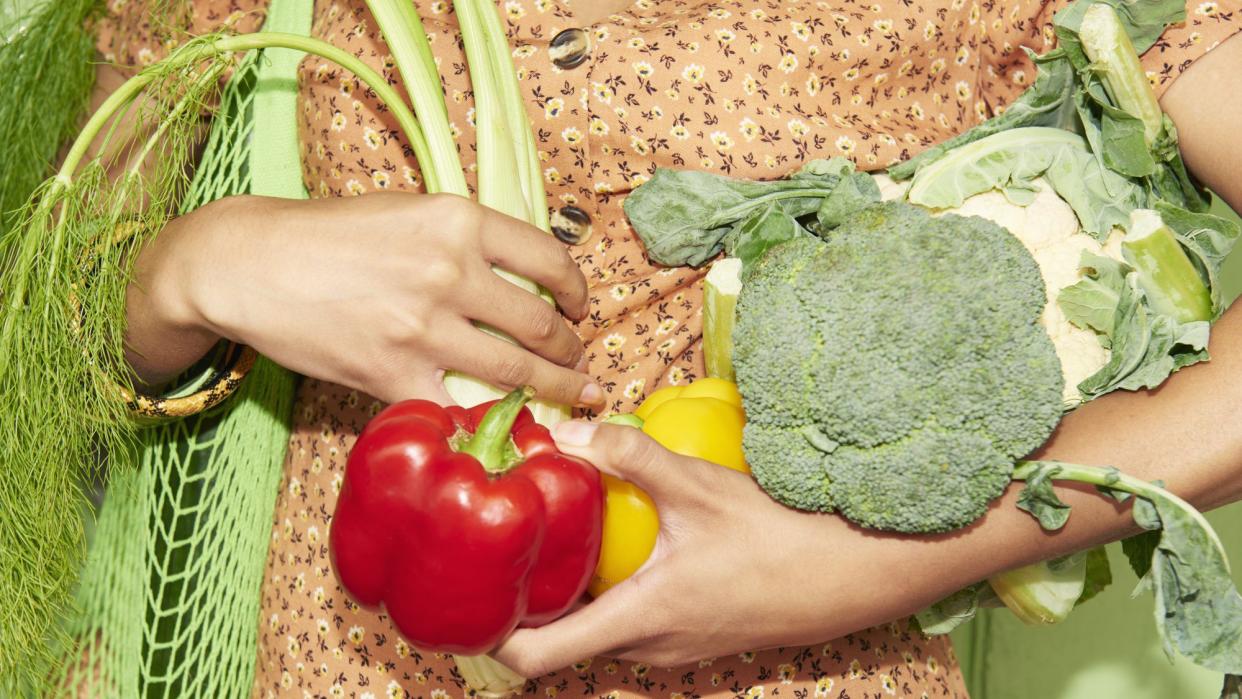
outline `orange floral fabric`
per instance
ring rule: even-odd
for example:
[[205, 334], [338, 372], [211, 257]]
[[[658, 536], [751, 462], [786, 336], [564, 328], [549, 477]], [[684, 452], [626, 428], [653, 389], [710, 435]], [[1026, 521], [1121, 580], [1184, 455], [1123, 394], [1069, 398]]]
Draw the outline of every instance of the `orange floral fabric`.
[[[548, 54], [548, 42], [562, 30], [579, 27], [569, 0], [500, 0], [538, 145], [551, 209], [573, 204], [591, 216], [594, 236], [572, 250], [591, 288], [591, 313], [577, 328], [590, 358], [590, 369], [608, 393], [607, 412], [628, 410], [661, 385], [685, 383], [701, 375], [701, 271], [652, 267], [622, 212], [623, 197], [660, 167], [703, 169], [735, 177], [770, 178], [785, 176], [809, 159], [843, 154], [865, 169], [879, 169], [960, 132], [1004, 108], [1035, 76], [1021, 46], [1047, 51], [1057, 2], [972, 0], [641, 0], [585, 30], [591, 37], [591, 54], [578, 68], [558, 69]], [[450, 697], [465, 691], [450, 659], [410, 649], [382, 616], [356, 608], [334, 582], [326, 535], [350, 447], [379, 402], [345, 388], [307, 379], [300, 388], [282, 489], [277, 500], [263, 602], [255, 696]], [[528, 683], [531, 695], [805, 697], [966, 696], [948, 639], [922, 637], [902, 621], [808, 648], [781, 648], [666, 669], [596, 658]], [[379, 190], [420, 190], [419, 173], [393, 119], [352, 76], [312, 56], [301, 65], [300, 131], [306, 184], [313, 197], [351, 196]], [[1190, 62], [1237, 30], [1239, 1], [1188, 3], [1188, 20], [1167, 32], [1143, 59], [1154, 86], [1162, 92]], [[465, 164], [474, 163], [473, 119], [468, 74], [448, 1], [415, 0], [440, 63], [451, 120]], [[317, 0], [313, 34], [350, 51], [398, 83], [395, 67], [363, 0]], [[105, 29], [101, 50], [122, 62], [143, 62], [158, 54], [133, 7], [115, 0], [119, 22]], [[224, 17], [256, 27], [263, 0], [200, 0], [194, 3], [196, 27]]]

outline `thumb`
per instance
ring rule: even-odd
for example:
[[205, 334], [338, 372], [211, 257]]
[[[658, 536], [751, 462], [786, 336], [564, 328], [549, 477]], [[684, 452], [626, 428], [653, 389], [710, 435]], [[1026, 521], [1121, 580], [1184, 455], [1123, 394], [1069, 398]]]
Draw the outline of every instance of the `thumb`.
[[602, 471], [637, 485], [658, 502], [702, 488], [713, 474], [714, 466], [702, 460], [680, 455], [666, 449], [639, 429], [615, 424], [595, 424], [577, 421], [558, 424], [553, 431], [553, 435], [562, 451], [590, 462]]

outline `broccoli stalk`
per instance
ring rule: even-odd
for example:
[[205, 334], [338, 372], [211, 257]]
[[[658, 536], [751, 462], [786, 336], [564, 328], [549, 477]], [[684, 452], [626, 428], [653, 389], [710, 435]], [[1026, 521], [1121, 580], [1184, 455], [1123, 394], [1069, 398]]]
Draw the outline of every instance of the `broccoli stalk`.
[[1129, 230], [1122, 243], [1124, 260], [1137, 270], [1139, 284], [1146, 295], [1149, 307], [1158, 313], [1170, 316], [1179, 322], [1210, 321], [1213, 316], [1213, 305], [1209, 290], [1173, 232], [1162, 220], [1158, 212], [1146, 208], [1132, 211]]
[[737, 298], [741, 288], [742, 259], [730, 257], [719, 260], [712, 265], [704, 281], [703, 322], [703, 350], [706, 369], [708, 376], [734, 381], [735, 377], [732, 362], [733, 343], [732, 338]]

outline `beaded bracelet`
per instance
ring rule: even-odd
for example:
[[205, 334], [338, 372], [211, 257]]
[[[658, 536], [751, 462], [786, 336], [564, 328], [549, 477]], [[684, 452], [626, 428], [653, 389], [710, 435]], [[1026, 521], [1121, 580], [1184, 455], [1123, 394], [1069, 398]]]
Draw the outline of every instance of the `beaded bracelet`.
[[118, 384], [118, 391], [131, 413], [140, 418], [163, 419], [187, 417], [207, 410], [220, 404], [237, 390], [243, 380], [253, 367], [258, 353], [248, 346], [229, 342], [222, 353], [223, 358], [218, 365], [213, 367], [210, 376], [202, 386], [186, 396], [152, 396], [138, 393]]

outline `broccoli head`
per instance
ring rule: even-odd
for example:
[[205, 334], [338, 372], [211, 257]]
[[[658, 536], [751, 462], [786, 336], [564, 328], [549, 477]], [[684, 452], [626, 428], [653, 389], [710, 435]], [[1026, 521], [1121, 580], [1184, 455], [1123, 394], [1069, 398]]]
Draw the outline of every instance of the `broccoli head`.
[[1046, 302], [1043, 279], [1034, 258], [1012, 234], [985, 219], [948, 215], [936, 217], [908, 204], [888, 203], [864, 209], [827, 234], [827, 239], [799, 238], [771, 249], [749, 271], [738, 300], [733, 359], [748, 419], [744, 441], [747, 459], [760, 485], [779, 501], [799, 509], [837, 512], [866, 527], [907, 532], [936, 532], [959, 528], [979, 517], [1010, 480], [1015, 461], [1044, 443], [1062, 416], [1062, 372], [1053, 344], [1038, 320]]

